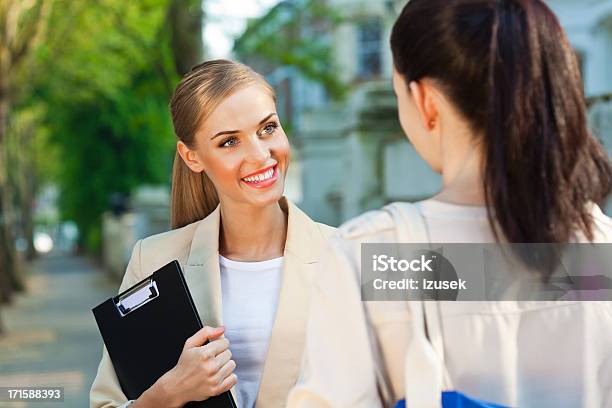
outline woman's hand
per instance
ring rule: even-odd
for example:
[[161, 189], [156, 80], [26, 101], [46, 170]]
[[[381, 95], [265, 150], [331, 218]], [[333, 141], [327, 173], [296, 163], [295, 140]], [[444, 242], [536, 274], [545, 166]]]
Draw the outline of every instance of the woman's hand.
[[135, 408], [160, 406], [169, 407], [180, 407], [190, 401], [201, 401], [229, 390], [238, 381], [234, 373], [235, 363], [231, 358], [231, 353], [229, 349], [229, 341], [225, 338], [220, 337], [224, 332], [224, 327], [213, 328], [208, 326], [201, 329], [186, 341], [176, 366], [165, 374], [152, 386], [131, 406]]

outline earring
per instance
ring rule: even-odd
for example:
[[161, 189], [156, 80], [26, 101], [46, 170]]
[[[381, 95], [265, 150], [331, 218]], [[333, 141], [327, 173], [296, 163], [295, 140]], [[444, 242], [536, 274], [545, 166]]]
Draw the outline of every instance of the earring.
[[435, 127], [436, 123], [435, 119], [431, 119], [433, 120], [430, 120], [428, 124], [431, 131], [434, 127]]

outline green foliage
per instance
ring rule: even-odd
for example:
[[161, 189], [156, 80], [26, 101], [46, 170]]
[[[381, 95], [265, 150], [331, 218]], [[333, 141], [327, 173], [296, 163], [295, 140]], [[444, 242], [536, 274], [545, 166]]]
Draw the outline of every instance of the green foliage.
[[347, 86], [339, 78], [335, 68], [329, 34], [335, 25], [339, 24], [342, 20], [339, 14], [321, 0], [309, 0], [305, 1], [282, 1], [263, 17], [250, 21], [244, 34], [235, 41], [234, 52], [241, 58], [253, 56], [266, 60], [269, 64], [290, 66], [294, 67], [307, 78], [322, 84], [333, 98], [342, 99], [346, 96]]
[[173, 155], [174, 138], [167, 106], [172, 89], [178, 78], [175, 73], [165, 20], [168, 7], [168, 0], [98, 0], [56, 2], [51, 17], [51, 29], [48, 40], [37, 49], [37, 74], [33, 81], [33, 92], [28, 103], [45, 104], [46, 112], [43, 125], [49, 130], [48, 146], [55, 148], [59, 157], [57, 180], [61, 188], [60, 204], [63, 218], [75, 220], [80, 229], [84, 243], [91, 250], [99, 249], [101, 238], [101, 215], [109, 206], [110, 195], [117, 192], [128, 194], [138, 185], [146, 183], [168, 183]]
[[108, 208], [110, 194], [117, 192], [129, 194], [132, 189], [142, 183], [167, 183], [171, 168], [172, 148], [174, 141], [166, 107], [167, 96], [153, 87], [146, 77], [142, 77], [115, 98], [100, 98], [96, 104], [85, 104], [74, 108], [55, 127], [55, 140], [62, 148], [61, 207], [66, 218], [74, 219], [87, 235], [91, 229], [99, 229], [101, 213]]

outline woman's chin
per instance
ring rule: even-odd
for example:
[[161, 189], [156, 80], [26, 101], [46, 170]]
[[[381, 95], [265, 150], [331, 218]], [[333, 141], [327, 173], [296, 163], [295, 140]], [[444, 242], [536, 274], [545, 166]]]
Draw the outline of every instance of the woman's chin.
[[249, 192], [247, 195], [247, 200], [253, 204], [259, 207], [263, 207], [277, 203], [282, 198], [284, 191], [283, 185], [281, 181], [280, 183], [272, 188], [264, 190], [260, 190]]

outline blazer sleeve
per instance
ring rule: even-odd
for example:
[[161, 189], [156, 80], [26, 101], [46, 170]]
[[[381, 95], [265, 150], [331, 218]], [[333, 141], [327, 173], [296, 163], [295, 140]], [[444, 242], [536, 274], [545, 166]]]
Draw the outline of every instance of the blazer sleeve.
[[[90, 392], [90, 408], [110, 408], [123, 407], [130, 404], [121, 388], [111, 361], [105, 346], [102, 351], [102, 358], [98, 368], [97, 374], [93, 382]], [[142, 280], [141, 261], [141, 250], [142, 240], [139, 240], [135, 245], [123, 279], [119, 289], [119, 293]]]
[[379, 397], [375, 369], [375, 362], [371, 352], [368, 329], [360, 292], [358, 267], [353, 256], [349, 256], [344, 252], [339, 238], [331, 238], [322, 258], [322, 264], [314, 283], [302, 369], [298, 383], [290, 392], [287, 402], [289, 408], [333, 407], [372, 408], [381, 407], [383, 403]]

